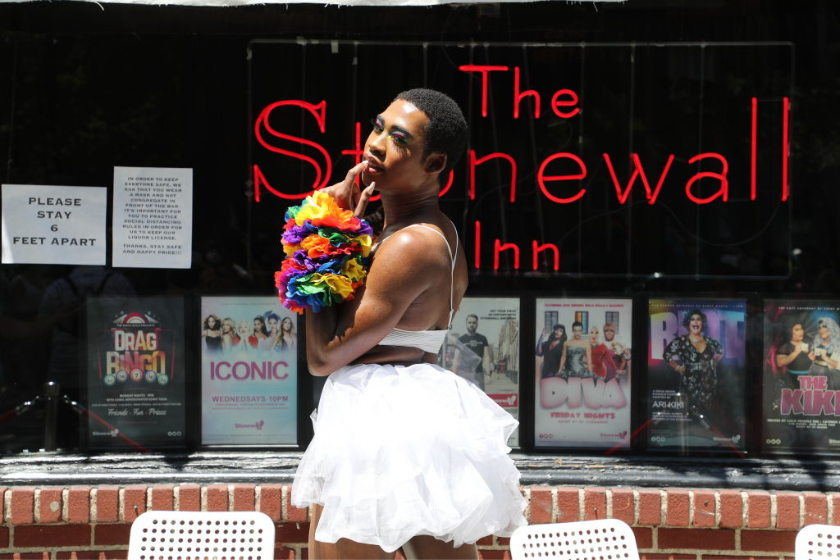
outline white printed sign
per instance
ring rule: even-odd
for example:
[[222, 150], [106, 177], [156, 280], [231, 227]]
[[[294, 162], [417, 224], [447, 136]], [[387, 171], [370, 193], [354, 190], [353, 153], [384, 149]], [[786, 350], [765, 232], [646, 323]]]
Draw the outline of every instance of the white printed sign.
[[178, 168], [156, 168], [114, 167], [113, 231], [113, 267], [155, 268], [191, 268], [192, 217], [192, 169]]
[[103, 187], [88, 187], [37, 185], [19, 185], [7, 184], [2, 186], [2, 264], [49, 264], [106, 265], [106, 231], [107, 189]]

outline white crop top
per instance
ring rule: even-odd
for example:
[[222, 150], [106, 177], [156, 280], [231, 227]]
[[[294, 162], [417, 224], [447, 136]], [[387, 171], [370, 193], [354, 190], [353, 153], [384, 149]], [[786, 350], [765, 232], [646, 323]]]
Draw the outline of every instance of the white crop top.
[[[452, 318], [454, 310], [453, 302], [454, 292], [454, 272], [459, 241], [456, 229], [456, 245], [454, 254], [444, 235], [438, 230], [423, 224], [413, 224], [405, 227], [421, 227], [432, 231], [444, 239], [450, 255], [451, 267], [450, 308], [448, 325], [447, 329], [413, 331], [394, 328], [378, 345], [399, 346], [417, 348], [429, 353], [438, 353], [451, 327]], [[455, 230], [454, 223], [452, 226]]]

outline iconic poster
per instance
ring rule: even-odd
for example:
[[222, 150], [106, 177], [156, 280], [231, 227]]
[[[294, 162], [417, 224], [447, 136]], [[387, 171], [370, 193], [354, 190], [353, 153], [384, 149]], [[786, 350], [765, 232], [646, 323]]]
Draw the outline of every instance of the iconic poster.
[[[519, 350], [520, 302], [518, 298], [493, 298], [467, 297], [462, 300], [459, 310], [453, 319], [452, 328], [441, 352], [440, 365], [472, 381], [515, 418], [519, 419], [520, 391], [519, 386], [520, 360]], [[518, 428], [510, 437], [508, 444], [517, 448], [519, 433]]]
[[652, 299], [649, 303], [649, 346], [646, 394], [648, 406], [647, 440], [650, 449], [713, 449], [728, 450], [740, 454], [745, 448], [745, 369], [746, 301], [739, 299], [702, 299], [677, 298], [673, 299]]
[[628, 446], [631, 420], [632, 299], [565, 298], [561, 299], [536, 299], [536, 331], [539, 335], [535, 346], [535, 447], [565, 447], [612, 448]]
[[185, 433], [184, 300], [177, 297], [121, 298], [104, 297], [91, 300], [88, 307], [87, 327], [88, 337], [87, 373], [88, 445], [95, 448], [180, 446], [185, 443]]
[[763, 381], [762, 390], [764, 407], [762, 441], [762, 450], [768, 451], [823, 453], [840, 453], [840, 427], [837, 420], [840, 415], [840, 402], [837, 398], [840, 382], [840, 302], [781, 300], [769, 300], [765, 303]]
[[297, 443], [297, 316], [281, 306], [276, 296], [239, 297], [202, 297], [201, 309], [202, 401], [202, 445], [293, 445]]

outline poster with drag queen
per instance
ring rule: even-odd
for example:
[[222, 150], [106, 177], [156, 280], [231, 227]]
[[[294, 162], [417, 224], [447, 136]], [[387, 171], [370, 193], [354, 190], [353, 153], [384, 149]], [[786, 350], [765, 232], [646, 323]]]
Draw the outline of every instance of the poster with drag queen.
[[649, 347], [646, 392], [648, 411], [646, 426], [647, 442], [650, 449], [709, 450], [728, 450], [740, 455], [745, 447], [745, 369], [746, 299], [701, 299], [675, 298], [671, 299], [650, 299], [649, 304]]
[[840, 302], [835, 301], [765, 300], [764, 316], [763, 409], [762, 450], [766, 452], [840, 454], [840, 426], [837, 421], [840, 414], [840, 401], [837, 397], [840, 384]]
[[535, 446], [540, 447], [557, 447], [614, 448], [629, 447], [631, 417], [632, 299], [563, 298], [565, 299], [536, 299], [536, 330], [539, 334], [534, 351], [536, 356], [535, 429]]
[[[520, 299], [515, 298], [464, 297], [453, 319], [450, 332], [439, 355], [439, 363], [444, 367], [473, 382], [498, 404], [515, 418], [519, 419], [520, 395], [520, 348], [519, 343]], [[508, 440], [508, 446], [519, 447], [519, 430], [517, 429]]]
[[283, 307], [276, 296], [239, 296], [235, 297], [202, 297], [200, 330], [202, 363], [201, 393], [202, 445], [235, 445], [260, 446], [295, 445], [297, 441], [297, 316]]

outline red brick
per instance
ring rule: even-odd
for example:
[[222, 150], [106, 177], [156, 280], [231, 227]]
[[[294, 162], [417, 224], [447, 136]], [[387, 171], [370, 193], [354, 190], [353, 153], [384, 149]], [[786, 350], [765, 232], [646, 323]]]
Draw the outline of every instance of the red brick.
[[643, 525], [660, 526], [662, 521], [661, 504], [661, 495], [659, 490], [653, 490], [645, 489], [639, 491], [639, 505], [638, 524]]
[[667, 506], [666, 519], [665, 525], [669, 526], [686, 527], [689, 525], [690, 506], [689, 492], [687, 490], [675, 489], [669, 489], [666, 493]]
[[174, 510], [174, 486], [168, 485], [153, 486], [151, 492], [151, 509], [158, 511], [170, 511]]
[[0, 554], [0, 560], [49, 560], [49, 553], [45, 552], [41, 553], [33, 552], [27, 553], [16, 553]]
[[776, 524], [776, 529], [799, 529], [800, 511], [800, 494], [791, 492], [781, 492], [776, 494], [777, 515]]
[[476, 546], [492, 546], [493, 544], [493, 536], [488, 536], [480, 539], [476, 542]]
[[236, 484], [233, 489], [233, 511], [254, 511], [255, 505], [256, 486], [249, 484]]
[[720, 498], [720, 520], [719, 524], [721, 528], [740, 528], [743, 524], [743, 502], [741, 492], [736, 490], [724, 490], [719, 492]]
[[67, 503], [67, 522], [73, 524], [87, 524], [90, 520], [91, 498], [91, 487], [71, 487], [68, 492]]
[[634, 494], [632, 489], [611, 489], [612, 505], [611, 517], [625, 522], [630, 525], [633, 525], [635, 521], [635, 515]]
[[34, 498], [35, 492], [34, 488], [24, 487], [12, 489], [11, 496], [11, 511], [10, 520], [12, 525], [22, 525], [34, 523]]
[[106, 550], [108, 551], [74, 552], [56, 552], [56, 560], [126, 560], [128, 552], [127, 550]]
[[274, 558], [277, 560], [295, 560], [295, 554], [294, 550], [285, 547], [279, 544], [275, 544]]
[[130, 524], [138, 516], [146, 511], [147, 487], [143, 486], [129, 486], [124, 489], [123, 494], [123, 521]]
[[177, 489], [179, 500], [178, 510], [182, 511], [201, 511], [201, 490], [200, 486], [193, 484], [185, 484], [178, 487]]
[[103, 486], [96, 489], [96, 519], [97, 523], [113, 523], [118, 521], [119, 488], [115, 487]]
[[701, 491], [699, 490], [694, 492], [693, 523], [693, 527], [716, 527], [716, 506], [715, 493], [711, 491]]
[[653, 533], [652, 529], [648, 528], [633, 527], [632, 530], [636, 538], [637, 548], [642, 549], [653, 548]]
[[[696, 555], [675, 554], [649, 553], [645, 553], [641, 555], [641, 560], [696, 560]], [[739, 559], [737, 560], [747, 560], [745, 559]], [[728, 560], [732, 560], [731, 558]]]
[[734, 557], [731, 555], [710, 555], [702, 554], [701, 557], [704, 560], [733, 560], [733, 558], [737, 558], [737, 560], [778, 560], [778, 557], [774, 556], [767, 557], [755, 556], [742, 556]]
[[303, 522], [308, 521], [309, 508], [300, 508], [296, 507], [291, 504], [292, 488], [293, 487], [289, 486], [285, 488], [284, 500], [285, 502], [285, 520], [299, 522]]
[[62, 518], [63, 501], [61, 488], [42, 488], [38, 493], [39, 502], [38, 515], [38, 524], [47, 524], [60, 522]]
[[309, 524], [287, 523], [285, 524], [279, 524], [276, 526], [275, 541], [279, 543], [287, 544], [294, 543], [308, 543]]
[[751, 531], [745, 530], [741, 532], [741, 550], [746, 551], [787, 552], [793, 552], [795, 539], [797, 531]]
[[828, 500], [825, 494], [814, 492], [806, 492], [804, 495], [804, 525], [815, 524], [826, 524], [828, 521]]
[[4, 515], [5, 517], [5, 497], [7, 488], [3, 487], [0, 487], [0, 523], [5, 523]]
[[580, 520], [580, 496], [577, 488], [557, 488], [557, 498], [558, 508], [556, 522], [571, 522]]
[[510, 552], [506, 550], [479, 550], [478, 553], [479, 559], [492, 560], [511, 560]]
[[0, 548], [9, 548], [9, 528], [5, 527], [0, 527]]
[[600, 488], [584, 488], [584, 520], [590, 520], [605, 519], [607, 516], [607, 502], [606, 489]]
[[828, 493], [828, 498], [832, 503], [832, 507], [833, 515], [830, 524], [836, 525], [840, 525], [840, 493]]
[[16, 527], [14, 535], [14, 542], [12, 543], [15, 548], [34, 547], [75, 546], [89, 545], [91, 536], [91, 526], [77, 526], [65, 525], [63, 526], [28, 526]]
[[282, 490], [282, 486], [278, 485], [262, 485], [260, 488], [260, 511], [267, 514], [272, 520], [276, 522], [281, 520]]
[[683, 549], [706, 549], [723, 550], [735, 548], [735, 531], [720, 529], [694, 529], [660, 528], [658, 532], [658, 545], [660, 549], [676, 548]]
[[552, 489], [548, 487], [532, 487], [530, 497], [530, 524], [541, 524], [553, 522], [552, 501]]
[[95, 526], [94, 539], [94, 545], [127, 545], [129, 540], [131, 524], [105, 524]]
[[748, 492], [747, 497], [747, 526], [751, 528], [767, 528], [771, 527], [771, 497], [769, 493], [765, 492]]
[[229, 500], [228, 487], [227, 485], [211, 485], [207, 487], [206, 494], [206, 507], [207, 511], [228, 511]]

